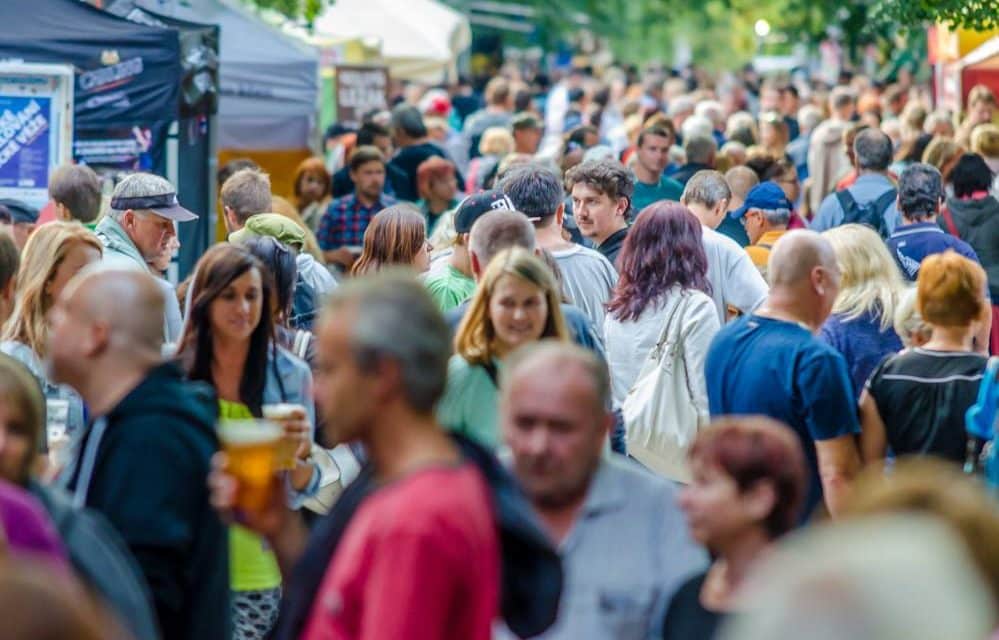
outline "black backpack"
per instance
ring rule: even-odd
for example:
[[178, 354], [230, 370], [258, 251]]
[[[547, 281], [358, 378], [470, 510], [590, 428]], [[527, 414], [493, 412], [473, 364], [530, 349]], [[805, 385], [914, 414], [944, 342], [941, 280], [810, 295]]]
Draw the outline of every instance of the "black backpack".
[[885, 213], [897, 197], [897, 192], [893, 187], [874, 200], [867, 202], [862, 205], [856, 201], [847, 188], [835, 192], [844, 213], [843, 224], [855, 223], [870, 226], [878, 232], [884, 240], [889, 238], [890, 232], [885, 220]]
[[33, 485], [30, 492], [41, 502], [48, 513], [67, 551], [71, 563], [78, 577], [97, 594], [136, 640], [158, 640], [160, 636], [149, 589], [140, 568], [122, 538], [101, 514], [91, 509], [74, 507], [69, 498], [58, 489]]

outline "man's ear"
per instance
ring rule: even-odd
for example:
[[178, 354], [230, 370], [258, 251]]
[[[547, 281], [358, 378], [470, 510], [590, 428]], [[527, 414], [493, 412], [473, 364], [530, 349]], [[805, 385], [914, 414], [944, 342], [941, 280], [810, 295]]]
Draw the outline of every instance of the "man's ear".
[[629, 199], [623, 196], [618, 198], [616, 209], [616, 213], [622, 217], [626, 217], [629, 209], [630, 203]]
[[564, 217], [565, 211], [565, 204], [563, 200], [558, 206], [555, 213], [557, 227], [561, 227], [563, 224]]
[[476, 280], [481, 276], [483, 270], [483, 266], [480, 261], [476, 253], [469, 251], [471, 271]]

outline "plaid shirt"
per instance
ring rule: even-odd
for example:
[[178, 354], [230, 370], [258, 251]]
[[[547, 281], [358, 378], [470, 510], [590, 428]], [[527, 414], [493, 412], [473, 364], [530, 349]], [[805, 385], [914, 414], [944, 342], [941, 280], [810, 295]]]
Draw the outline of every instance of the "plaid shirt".
[[351, 194], [332, 201], [320, 221], [317, 233], [317, 239], [322, 250], [330, 250], [348, 246], [362, 246], [364, 233], [372, 218], [381, 210], [396, 203], [396, 199], [383, 193], [377, 202], [371, 207], [365, 207], [357, 199], [355, 194]]

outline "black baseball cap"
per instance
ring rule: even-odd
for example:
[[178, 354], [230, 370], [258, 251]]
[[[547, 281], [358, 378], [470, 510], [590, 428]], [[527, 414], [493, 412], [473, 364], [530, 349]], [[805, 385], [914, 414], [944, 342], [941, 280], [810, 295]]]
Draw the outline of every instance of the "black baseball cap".
[[454, 218], [454, 226], [457, 233], [469, 233], [475, 221], [484, 214], [496, 210], [505, 210], [516, 211], [516, 208], [508, 196], [501, 191], [495, 189], [467, 196], [457, 207]]

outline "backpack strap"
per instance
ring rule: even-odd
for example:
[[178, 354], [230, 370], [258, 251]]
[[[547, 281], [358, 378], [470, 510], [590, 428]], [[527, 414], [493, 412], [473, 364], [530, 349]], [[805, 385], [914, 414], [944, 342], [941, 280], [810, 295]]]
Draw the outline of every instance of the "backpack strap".
[[495, 388], [499, 388], [498, 376], [498, 372], [497, 368], [495, 364], [491, 359], [481, 365], [486, 372]]
[[883, 218], [888, 209], [897, 198], [897, 189], [891, 188], [880, 196], [875, 201], [875, 208], [879, 215]]
[[941, 208], [940, 213], [942, 215], [946, 225], [950, 234], [959, 239], [961, 238], [960, 234], [949, 208], [945, 203]]
[[836, 198], [840, 205], [844, 215], [844, 219], [846, 219], [849, 213], [857, 207], [857, 202], [847, 188], [835, 191]]

